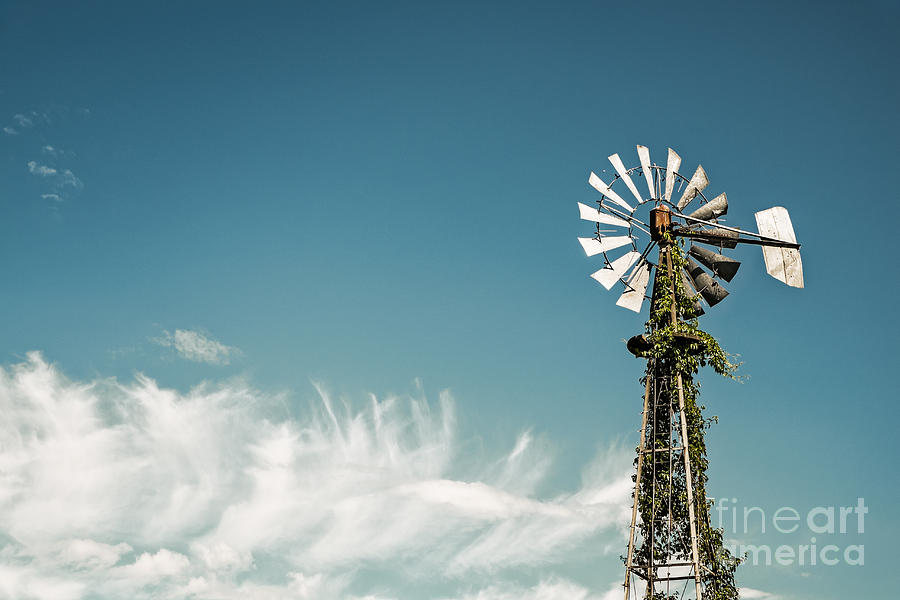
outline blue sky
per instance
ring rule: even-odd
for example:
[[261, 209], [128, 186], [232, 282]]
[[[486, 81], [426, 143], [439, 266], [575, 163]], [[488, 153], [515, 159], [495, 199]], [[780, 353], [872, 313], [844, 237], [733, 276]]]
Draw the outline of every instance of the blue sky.
[[[702, 375], [704, 402], [721, 423], [709, 433], [711, 493], [768, 510], [854, 504], [863, 496], [869, 509], [865, 534], [825, 536], [838, 545], [865, 544], [865, 566], [743, 567], [740, 582], [760, 597], [792, 599], [862, 596], [899, 581], [889, 565], [900, 519], [894, 514], [897, 405], [889, 374], [897, 360], [892, 223], [898, 222], [893, 153], [898, 142], [897, 9], [892, 3], [642, 3], [452, 3], [313, 3], [79, 4], [13, 2], [0, 7], [0, 244], [3, 389], [5, 467], [4, 521], [0, 595], [41, 598], [42, 584], [75, 598], [153, 595], [419, 598], [604, 597], [621, 577], [621, 480], [628, 475], [639, 420], [641, 367], [621, 342], [641, 329], [644, 318], [623, 310], [587, 275], [597, 268], [575, 241], [591, 227], [578, 219], [575, 204], [597, 199], [586, 178], [615, 152], [636, 166], [635, 144], [647, 145], [658, 163], [669, 145], [682, 155], [686, 173], [702, 162], [714, 193], [728, 192], [731, 224], [753, 228], [753, 212], [775, 205], [788, 206], [803, 250], [806, 289], [793, 290], [766, 276], [758, 249], [743, 247], [730, 254], [745, 262], [726, 299], [700, 322], [744, 362], [742, 385]], [[413, 508], [434, 531], [465, 530], [467, 539], [399, 537], [371, 555], [335, 550], [367, 538], [344, 538], [335, 506], [354, 506], [373, 523], [394, 523], [392, 495], [415, 488]], [[284, 535], [292, 557], [270, 539], [242, 539], [226, 526], [241, 505], [266, 522], [294, 521], [301, 505], [320, 519]], [[176, 490], [196, 484], [198, 469], [220, 474], [195, 523], [165, 522], [166, 535], [150, 535], [147, 523], [171, 514]], [[280, 491], [285, 513], [253, 502], [270, 481], [237, 474], [268, 472], [259, 463], [285, 467], [296, 481]], [[45, 530], [34, 506], [81, 515], [131, 506], [132, 513]], [[53, 452], [81, 457], [65, 483], [91, 489], [79, 504], [40, 482], [57, 481]], [[398, 402], [385, 410], [398, 437], [377, 437], [369, 394]], [[735, 533], [751, 543], [803, 545], [812, 533], [772, 534]], [[205, 418], [228, 424], [237, 410], [244, 427], [212, 426], [195, 442], [181, 419]], [[371, 435], [370, 464], [346, 450], [355, 422]], [[308, 499], [301, 483], [346, 480], [346, 490]], [[151, 470], [123, 489], [107, 487], [110, 473], [129, 474], [135, 461]], [[292, 448], [290, 460], [248, 450], [260, 438]], [[205, 561], [223, 543], [239, 559]], [[483, 516], [493, 501], [517, 510]], [[188, 453], [207, 456], [210, 463], [171, 459]], [[140, 481], [158, 483], [148, 504]], [[322, 397], [341, 407], [332, 421]], [[54, 413], [83, 415], [66, 425]], [[307, 434], [322, 440], [310, 455]], [[358, 508], [367, 493], [381, 502]], [[444, 560], [410, 560], [424, 552]], [[342, 479], [348, 470], [372, 477]], [[498, 550], [519, 544], [522, 555]]]

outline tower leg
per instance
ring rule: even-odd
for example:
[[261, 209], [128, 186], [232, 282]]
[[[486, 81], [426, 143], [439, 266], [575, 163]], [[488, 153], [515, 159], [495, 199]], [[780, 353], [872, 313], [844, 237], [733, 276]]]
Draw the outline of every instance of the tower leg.
[[639, 493], [641, 483], [641, 479], [648, 413], [648, 409], [652, 376], [651, 372], [648, 369], [642, 416], [642, 423], [640, 431], [640, 445], [638, 451], [635, 485], [633, 497], [633, 504], [630, 528], [629, 533], [629, 540], [626, 563], [624, 590], [625, 600], [629, 600], [631, 574], [634, 551], [634, 543], [638, 505]]
[[702, 600], [701, 576], [697, 534], [697, 527], [696, 514], [693, 495], [693, 485], [685, 404], [682, 376], [680, 372], [677, 377], [681, 433], [682, 437], [682, 453], [684, 462], [688, 512], [692, 557], [692, 566], [694, 573], [697, 600]]

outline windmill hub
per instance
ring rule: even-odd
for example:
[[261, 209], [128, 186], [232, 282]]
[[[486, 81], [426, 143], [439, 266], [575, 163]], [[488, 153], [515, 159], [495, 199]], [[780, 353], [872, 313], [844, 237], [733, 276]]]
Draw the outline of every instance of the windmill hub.
[[660, 206], [650, 211], [650, 228], [651, 240], [658, 242], [666, 238], [666, 234], [671, 232], [672, 227], [671, 212], [666, 206]]

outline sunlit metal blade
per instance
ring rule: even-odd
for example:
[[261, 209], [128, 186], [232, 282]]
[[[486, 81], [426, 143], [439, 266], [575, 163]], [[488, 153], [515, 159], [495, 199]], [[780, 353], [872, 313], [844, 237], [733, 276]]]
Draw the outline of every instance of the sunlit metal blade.
[[599, 240], [595, 238], [578, 238], [587, 256], [592, 256], [630, 244], [632, 243], [632, 238], [628, 236], [613, 236], [611, 237], [605, 237]]
[[644, 146], [638, 145], [637, 150], [641, 164], [645, 180], [646, 180], [649, 192], [649, 198], [653, 199], [657, 195], [654, 189], [653, 174], [651, 168], [650, 156], [648, 148]]
[[692, 244], [689, 250], [689, 254], [697, 259], [705, 266], [712, 271], [714, 275], [730, 282], [740, 267], [740, 262], [705, 248], [698, 246]]
[[638, 204], [640, 204], [644, 201], [627, 171], [618, 154], [614, 154], [608, 157], [609, 160], [621, 178], [637, 200]]
[[614, 216], [603, 213], [594, 208], [579, 202], [578, 204], [581, 219], [614, 226], [629, 227], [629, 223], [625, 220]]
[[[764, 246], [762, 247], [767, 273], [790, 286], [800, 288], [804, 287], [802, 268], [802, 263], [799, 250]], [[796, 243], [796, 239], [788, 212], [784, 207], [774, 207], [769, 209], [755, 213], [759, 233], [765, 236], [788, 242]]]
[[626, 283], [626, 290], [617, 300], [616, 305], [626, 308], [635, 312], [640, 312], [641, 308], [649, 282], [651, 266], [646, 260], [642, 260], [634, 270]]
[[664, 197], [666, 201], [671, 201], [671, 198], [675, 183], [675, 175], [681, 163], [681, 157], [673, 150], [669, 147], [668, 151], [668, 155], [666, 173], [666, 187]]
[[727, 213], [728, 205], [726, 194], [724, 192], [712, 200], [701, 206], [686, 216], [693, 218], [709, 221]]
[[632, 251], [615, 260], [604, 268], [597, 271], [590, 276], [597, 281], [609, 291], [615, 284], [638, 259], [642, 254], [636, 251]]
[[695, 289], [699, 292], [711, 307], [725, 298], [729, 293], [720, 285], [695, 262], [689, 257], [685, 257], [687, 262], [686, 271], [693, 284]]
[[609, 186], [599, 178], [593, 171], [590, 175], [589, 182], [591, 186], [606, 196], [612, 201], [625, 209], [630, 213], [635, 210], [617, 194], [611, 190]]
[[699, 165], [684, 191], [682, 197], [677, 204], [677, 208], [681, 210], [686, 206], [701, 192], [708, 186], [709, 182], [708, 178], [701, 164]]
[[693, 303], [694, 317], [700, 316], [705, 313], [697, 292], [694, 288], [692, 283], [686, 272], [682, 269], [681, 276], [682, 284], [686, 294], [693, 299]]

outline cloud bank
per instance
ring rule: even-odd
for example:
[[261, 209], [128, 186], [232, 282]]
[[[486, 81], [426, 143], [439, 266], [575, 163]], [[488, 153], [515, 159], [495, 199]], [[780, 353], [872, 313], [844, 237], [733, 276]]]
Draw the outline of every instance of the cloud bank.
[[127, 385], [110, 379], [71, 381], [35, 352], [23, 363], [0, 369], [0, 572], [0, 598], [304, 598], [315, 599], [458, 598], [462, 600], [541, 599], [603, 600], [585, 585], [555, 575], [553, 567], [615, 538], [618, 551], [622, 523], [627, 523], [630, 453], [615, 448], [600, 453], [584, 472], [578, 490], [545, 498], [536, 493], [552, 465], [546, 444], [524, 432], [507, 454], [492, 458], [475, 455], [457, 430], [452, 397], [443, 392], [436, 407], [422, 398], [372, 396], [361, 410], [336, 401], [319, 385], [317, 402], [301, 413], [285, 418], [283, 401], [240, 384], [201, 385], [184, 394], [162, 388], [143, 375]]

